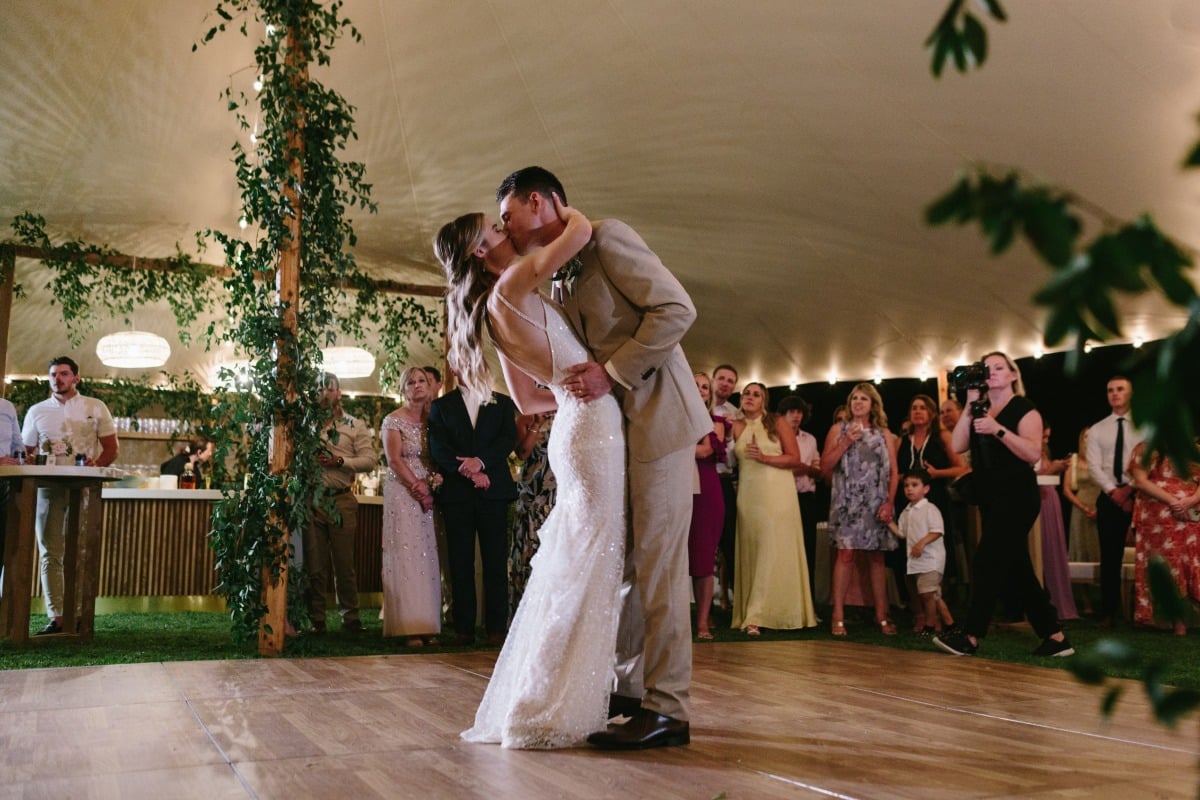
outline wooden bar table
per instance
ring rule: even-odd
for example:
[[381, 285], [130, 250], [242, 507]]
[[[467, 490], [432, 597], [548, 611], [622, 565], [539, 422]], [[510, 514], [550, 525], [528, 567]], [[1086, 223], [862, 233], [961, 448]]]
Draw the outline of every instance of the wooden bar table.
[[[86, 641], [92, 640], [103, 525], [101, 491], [103, 482], [119, 479], [122, 471], [109, 467], [53, 466], [0, 466], [0, 479], [11, 480], [12, 488], [8, 510], [8, 533], [4, 555], [3, 595], [0, 599], [0, 638], [7, 637], [15, 644], [25, 644], [29, 639], [29, 625], [34, 563], [37, 490], [41, 487], [63, 487], [69, 491], [69, 504], [64, 561], [63, 635]], [[76, 613], [77, 599], [80, 610]]]

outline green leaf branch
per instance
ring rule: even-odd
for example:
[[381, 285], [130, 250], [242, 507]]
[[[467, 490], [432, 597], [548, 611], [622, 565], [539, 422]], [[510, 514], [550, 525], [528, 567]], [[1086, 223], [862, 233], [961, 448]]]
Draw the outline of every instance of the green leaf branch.
[[[1185, 379], [1200, 361], [1200, 298], [1188, 275], [1194, 256], [1162, 232], [1148, 213], [1126, 222], [1073, 194], [1029, 180], [1013, 169], [1000, 175], [981, 165], [959, 178], [953, 187], [927, 207], [925, 217], [930, 226], [976, 223], [994, 255], [1005, 252], [1020, 239], [1051, 269], [1051, 277], [1034, 296], [1035, 302], [1047, 309], [1044, 343], [1052, 348], [1071, 338], [1074, 345], [1066, 363], [1069, 371], [1077, 370], [1086, 342], [1101, 342], [1123, 335], [1115, 298], [1157, 292], [1189, 316], [1184, 327], [1136, 354], [1126, 366], [1134, 386], [1133, 415], [1147, 432], [1151, 448], [1168, 454], [1176, 464], [1187, 464], [1198, 456], [1195, 421], [1200, 418], [1200, 398], [1185, 389]], [[1088, 238], [1084, 229], [1099, 230]], [[1085, 216], [1094, 223], [1085, 227]]]

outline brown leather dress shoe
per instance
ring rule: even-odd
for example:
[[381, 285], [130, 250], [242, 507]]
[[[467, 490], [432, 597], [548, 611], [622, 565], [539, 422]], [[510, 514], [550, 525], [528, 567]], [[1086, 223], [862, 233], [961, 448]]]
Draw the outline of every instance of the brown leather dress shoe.
[[679, 746], [689, 744], [690, 740], [689, 723], [659, 714], [647, 709], [640, 709], [629, 721], [623, 724], [607, 726], [607, 730], [591, 734], [588, 738], [588, 743], [600, 749], [619, 750], [634, 750], [668, 746]]

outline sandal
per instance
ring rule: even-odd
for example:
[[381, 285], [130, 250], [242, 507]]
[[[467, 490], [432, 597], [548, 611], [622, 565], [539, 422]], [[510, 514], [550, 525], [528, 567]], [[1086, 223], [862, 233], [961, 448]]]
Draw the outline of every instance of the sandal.
[[745, 629], [746, 635], [752, 637], [759, 637], [761, 634], [759, 627], [755, 625], [748, 625]]
[[893, 636], [897, 635], [897, 629], [893, 622], [889, 619], [877, 620], [877, 623], [880, 627], [881, 633], [887, 636]]
[[843, 620], [833, 620], [831, 624], [831, 632], [834, 637], [841, 638], [847, 637], [847, 633], [844, 622]]
[[709, 630], [702, 630], [697, 633], [697, 638], [701, 640], [713, 640], [714, 638], [713, 633]]

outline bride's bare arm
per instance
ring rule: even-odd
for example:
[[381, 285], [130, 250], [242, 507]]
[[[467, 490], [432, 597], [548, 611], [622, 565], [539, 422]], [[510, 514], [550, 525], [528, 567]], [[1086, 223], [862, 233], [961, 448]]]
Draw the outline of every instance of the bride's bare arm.
[[566, 225], [562, 234], [537, 251], [521, 258], [506, 270], [499, 283], [507, 297], [517, 297], [526, 292], [531, 291], [548, 279], [582, 249], [592, 237], [592, 227], [589, 219], [576, 209], [562, 204], [557, 194], [553, 194], [554, 207]]
[[499, 353], [503, 374], [511, 396], [520, 411], [524, 414], [532, 414], [552, 412], [558, 409], [554, 395], [550, 390], [541, 387], [527, 374], [508, 359], [503, 353]]

